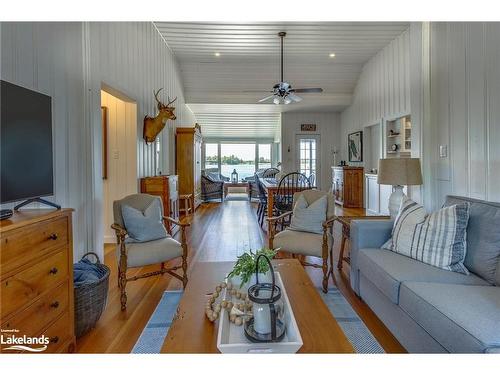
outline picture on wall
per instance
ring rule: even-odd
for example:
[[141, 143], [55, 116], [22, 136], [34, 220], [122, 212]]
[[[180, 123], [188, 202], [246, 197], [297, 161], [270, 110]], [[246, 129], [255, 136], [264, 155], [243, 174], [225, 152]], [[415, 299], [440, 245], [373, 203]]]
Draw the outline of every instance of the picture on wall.
[[351, 133], [348, 136], [348, 147], [349, 161], [352, 162], [362, 162], [363, 160], [362, 134], [362, 130], [357, 132]]

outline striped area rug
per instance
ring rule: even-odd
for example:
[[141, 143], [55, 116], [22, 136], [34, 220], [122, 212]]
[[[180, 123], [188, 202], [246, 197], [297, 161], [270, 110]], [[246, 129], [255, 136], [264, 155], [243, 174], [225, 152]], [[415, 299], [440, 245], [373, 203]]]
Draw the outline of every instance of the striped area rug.
[[[383, 349], [338, 289], [331, 287], [327, 295], [319, 291], [323, 299], [357, 353], [384, 353]], [[182, 291], [166, 291], [162, 297], [159, 303], [150, 319], [132, 350], [132, 353], [143, 354], [152, 354], [159, 353], [169, 329], [178, 304], [182, 296]]]

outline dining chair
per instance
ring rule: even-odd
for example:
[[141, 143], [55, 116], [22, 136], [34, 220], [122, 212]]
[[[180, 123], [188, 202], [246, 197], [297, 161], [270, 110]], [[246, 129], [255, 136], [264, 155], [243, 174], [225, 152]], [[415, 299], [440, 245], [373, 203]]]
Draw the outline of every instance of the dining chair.
[[256, 173], [255, 177], [255, 181], [258, 191], [258, 197], [259, 201], [257, 211], [257, 215], [260, 226], [262, 226], [264, 222], [264, 217], [266, 216], [267, 210], [267, 195], [264, 187], [260, 179], [264, 177], [259, 177]]
[[315, 180], [316, 178], [315, 173], [311, 173], [309, 176], [308, 181], [309, 179], [309, 183], [311, 187], [315, 187]]
[[262, 178], [273, 178], [281, 171], [278, 169], [273, 167], [265, 170], [264, 171], [262, 174]]
[[[325, 215], [325, 219], [322, 223], [322, 233], [292, 230], [285, 227], [293, 215], [293, 211], [286, 212], [276, 217], [268, 218], [268, 225], [269, 241], [268, 245], [270, 249], [278, 249], [292, 254], [294, 258], [299, 255], [302, 266], [309, 266], [322, 269], [323, 273], [322, 288], [324, 293], [328, 293], [328, 278], [333, 271], [333, 235], [332, 230], [335, 219], [335, 201], [332, 193], [318, 190], [304, 190], [293, 194], [293, 202], [296, 203], [300, 196], [304, 197], [309, 206], [324, 196], [327, 196], [327, 202]], [[305, 257], [307, 256], [321, 258], [322, 262], [321, 264], [306, 262]], [[280, 225], [282, 229], [278, 231]]]
[[274, 208], [279, 214], [290, 211], [292, 210], [293, 202], [293, 196], [295, 192], [299, 189], [305, 190], [311, 187], [309, 180], [304, 174], [296, 172], [292, 172], [287, 174], [281, 178], [279, 182], [277, 191], [274, 198]]

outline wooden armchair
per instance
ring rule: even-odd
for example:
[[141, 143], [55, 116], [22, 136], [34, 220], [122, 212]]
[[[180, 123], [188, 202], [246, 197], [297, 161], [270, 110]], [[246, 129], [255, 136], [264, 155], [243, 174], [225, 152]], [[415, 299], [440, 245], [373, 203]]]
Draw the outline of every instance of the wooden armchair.
[[[182, 281], [184, 288], [188, 283], [187, 272], [187, 261], [188, 251], [186, 237], [186, 228], [189, 224], [180, 222], [169, 217], [162, 216], [164, 223], [168, 222], [177, 225], [181, 228], [181, 243], [171, 237], [163, 238], [156, 240], [145, 242], [130, 242], [126, 241], [128, 234], [124, 224], [121, 208], [124, 204], [139, 210], [144, 211], [156, 199], [160, 200], [159, 197], [146, 194], [133, 194], [113, 203], [114, 219], [115, 223], [111, 226], [115, 232], [117, 240], [118, 276], [118, 284], [121, 295], [120, 299], [121, 303], [121, 309], [125, 311], [127, 302], [126, 288], [126, 284], [131, 281], [167, 273]], [[127, 269], [132, 268], [142, 267], [154, 264], [160, 264], [160, 270], [142, 274], [127, 278]], [[165, 268], [165, 263], [171, 260], [179, 257], [182, 259], [181, 264], [169, 268]], [[182, 268], [182, 276], [174, 271]], [[170, 228], [167, 224], [165, 228]]]
[[[324, 293], [328, 293], [328, 278], [333, 270], [333, 237], [332, 230], [335, 219], [335, 204], [333, 194], [316, 190], [307, 190], [293, 194], [293, 205], [302, 194], [309, 205], [326, 194], [328, 203], [326, 213], [326, 219], [322, 224], [323, 232], [322, 234], [307, 232], [294, 231], [286, 228], [285, 226], [293, 215], [293, 211], [286, 212], [276, 217], [268, 218], [269, 238], [269, 248], [291, 253], [295, 257], [296, 255], [317, 257], [322, 259], [322, 265], [307, 262], [301, 258], [302, 265], [318, 268], [322, 268], [323, 274], [322, 288]], [[278, 231], [278, 225], [284, 230]], [[328, 259], [330, 264], [330, 269], [328, 269]]]

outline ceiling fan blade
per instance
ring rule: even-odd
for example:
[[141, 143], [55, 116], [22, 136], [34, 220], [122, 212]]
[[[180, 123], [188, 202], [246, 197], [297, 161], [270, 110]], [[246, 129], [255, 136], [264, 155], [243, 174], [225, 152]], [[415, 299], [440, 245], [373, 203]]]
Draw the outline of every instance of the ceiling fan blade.
[[271, 90], [244, 90], [240, 92], [245, 93], [265, 93], [270, 92], [268, 93], [273, 93], [273, 91]]
[[297, 93], [319, 93], [323, 92], [323, 89], [321, 88], [301, 88], [297, 89], [291, 89], [290, 91]]
[[302, 101], [302, 98], [298, 96], [293, 93], [290, 93], [286, 96], [295, 102], [299, 102]]
[[274, 97], [274, 95], [269, 95], [271, 96], [268, 96], [257, 101], [260, 103], [268, 100]]

